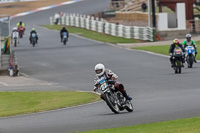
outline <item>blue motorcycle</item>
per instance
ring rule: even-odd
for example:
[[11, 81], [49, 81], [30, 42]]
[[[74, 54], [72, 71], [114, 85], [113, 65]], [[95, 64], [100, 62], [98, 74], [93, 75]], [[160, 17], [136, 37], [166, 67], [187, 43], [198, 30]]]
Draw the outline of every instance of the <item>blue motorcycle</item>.
[[68, 40], [68, 33], [67, 32], [63, 32], [62, 35], [63, 36], [62, 41], [65, 46]]
[[34, 47], [35, 47], [36, 41], [37, 40], [36, 37], [37, 35], [34, 33], [32, 33], [31, 38], [31, 42], [33, 46]]
[[186, 52], [186, 60], [188, 67], [188, 68], [192, 68], [193, 66], [194, 61], [195, 57], [194, 47], [190, 46], [188, 46], [185, 48]]

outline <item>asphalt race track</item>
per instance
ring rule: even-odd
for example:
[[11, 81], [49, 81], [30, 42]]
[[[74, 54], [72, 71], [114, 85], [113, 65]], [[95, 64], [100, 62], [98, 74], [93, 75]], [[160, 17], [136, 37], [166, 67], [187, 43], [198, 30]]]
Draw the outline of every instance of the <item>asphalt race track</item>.
[[[24, 37], [16, 48], [13, 48], [16, 52], [21, 71], [34, 79], [51, 83], [50, 85], [33, 84], [28, 86], [0, 86], [0, 91], [46, 91], [69, 90], [74, 90], [91, 91], [93, 88], [94, 66], [100, 62], [104, 64], [119, 76], [119, 81], [123, 83], [129, 95], [133, 96], [133, 103], [135, 110], [131, 113], [123, 112], [117, 115], [112, 113], [104, 102], [99, 102], [81, 106], [33, 114], [4, 118], [0, 118], [0, 133], [69, 133], [77, 131], [84, 131], [96, 129], [108, 128], [125, 126], [169, 120], [200, 116], [200, 66], [197, 62], [192, 69], [184, 68], [181, 74], [174, 74], [174, 72], [170, 67], [169, 59], [168, 58], [137, 51], [124, 49], [110, 45], [78, 37], [71, 35], [67, 47], [60, 43], [59, 32], [46, 29], [38, 26], [44, 24], [49, 24], [49, 17], [60, 11], [71, 13], [77, 13], [88, 14], [101, 11], [106, 9], [110, 0], [87, 0], [81, 2], [52, 9], [13, 19], [12, 22], [12, 28], [19, 20], [23, 20], [27, 26], [27, 29]], [[29, 32], [34, 26], [39, 34], [39, 44], [33, 47], [29, 44], [28, 38]]]

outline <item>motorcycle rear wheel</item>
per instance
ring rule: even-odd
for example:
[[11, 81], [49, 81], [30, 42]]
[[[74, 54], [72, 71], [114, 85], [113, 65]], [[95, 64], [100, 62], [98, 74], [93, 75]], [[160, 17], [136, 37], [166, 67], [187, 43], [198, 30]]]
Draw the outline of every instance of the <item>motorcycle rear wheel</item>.
[[15, 48], [17, 45], [17, 41], [15, 39], [14, 44]]

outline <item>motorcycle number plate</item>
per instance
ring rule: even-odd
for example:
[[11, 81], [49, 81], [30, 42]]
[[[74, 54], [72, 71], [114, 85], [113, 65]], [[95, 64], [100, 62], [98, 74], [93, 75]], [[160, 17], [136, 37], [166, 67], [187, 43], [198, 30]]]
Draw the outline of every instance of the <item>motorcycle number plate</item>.
[[179, 49], [177, 49], [176, 52], [176, 54], [181, 54], [181, 50]]
[[103, 85], [102, 83], [100, 88], [103, 92], [107, 87], [108, 86], [107, 83], [103, 83]]
[[100, 85], [100, 89], [103, 91], [105, 91], [108, 86], [108, 85], [103, 77], [102, 79], [100, 79], [99, 83]]

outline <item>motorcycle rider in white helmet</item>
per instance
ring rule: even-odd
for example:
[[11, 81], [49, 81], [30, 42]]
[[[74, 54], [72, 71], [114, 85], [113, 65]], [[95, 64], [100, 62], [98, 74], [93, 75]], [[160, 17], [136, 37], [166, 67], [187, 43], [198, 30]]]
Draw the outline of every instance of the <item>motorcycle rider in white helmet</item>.
[[[106, 80], [111, 80], [110, 83], [114, 85], [116, 90], [120, 91], [127, 100], [131, 100], [133, 99], [129, 96], [128, 96], [124, 87], [123, 84], [119, 83], [120, 82], [115, 81], [118, 77], [117, 75], [110, 70], [105, 68], [106, 67], [102, 64], [100, 63], [95, 66], [95, 70], [96, 76], [94, 82], [95, 80], [94, 89], [95, 93], [97, 91], [99, 86], [98, 87], [98, 83], [97, 80], [101, 78], [103, 75]], [[104, 94], [101, 94], [101, 97], [104, 101]]]
[[[186, 37], [186, 38], [183, 42], [182, 44], [185, 49], [187, 46], [193, 46], [195, 50], [195, 57], [196, 59], [197, 51], [197, 46], [194, 40], [191, 39], [191, 34], [187, 34]], [[195, 58], [194, 61], [196, 63], [197, 63]]]
[[12, 32], [11, 35], [12, 43], [14, 43], [14, 39], [15, 37], [17, 41], [19, 44], [19, 40], [18, 37], [19, 39], [19, 34], [17, 29], [18, 28], [14, 27]]

